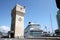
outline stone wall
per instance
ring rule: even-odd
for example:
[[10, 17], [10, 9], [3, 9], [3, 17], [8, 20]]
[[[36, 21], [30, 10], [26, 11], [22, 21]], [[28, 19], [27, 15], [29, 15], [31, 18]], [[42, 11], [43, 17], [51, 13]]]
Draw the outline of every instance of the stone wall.
[[0, 39], [1, 40], [60, 40], [58, 39]]
[[21, 39], [15, 38], [0, 38], [0, 40], [60, 40], [60, 38], [25, 38], [23, 39], [19, 38]]

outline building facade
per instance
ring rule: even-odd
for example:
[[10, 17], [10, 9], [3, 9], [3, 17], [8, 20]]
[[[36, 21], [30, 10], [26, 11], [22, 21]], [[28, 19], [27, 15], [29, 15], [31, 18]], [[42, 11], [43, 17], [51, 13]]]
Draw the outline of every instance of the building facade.
[[57, 36], [60, 36], [60, 9], [57, 13], [57, 16], [55, 17], [57, 17], [58, 29], [55, 30], [55, 34], [56, 32]]
[[58, 28], [60, 29], [60, 9], [57, 13], [56, 17], [57, 17]]
[[58, 29], [55, 30], [56, 35], [59, 36], [60, 36], [60, 0], [56, 0], [56, 4], [58, 9], [59, 9], [57, 13], [57, 17]]

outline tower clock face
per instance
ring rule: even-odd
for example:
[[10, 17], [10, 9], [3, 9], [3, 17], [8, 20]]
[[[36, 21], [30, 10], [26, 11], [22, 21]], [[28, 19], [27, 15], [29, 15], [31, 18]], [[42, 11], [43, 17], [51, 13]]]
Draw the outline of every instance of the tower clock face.
[[21, 21], [22, 19], [23, 18], [19, 17], [18, 21]]

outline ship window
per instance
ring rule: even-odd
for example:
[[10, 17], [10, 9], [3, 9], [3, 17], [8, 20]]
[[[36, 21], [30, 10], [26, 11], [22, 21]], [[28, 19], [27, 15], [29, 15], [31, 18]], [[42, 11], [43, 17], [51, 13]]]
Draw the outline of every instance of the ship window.
[[42, 33], [43, 32], [30, 32], [30, 35], [36, 37], [40, 37]]

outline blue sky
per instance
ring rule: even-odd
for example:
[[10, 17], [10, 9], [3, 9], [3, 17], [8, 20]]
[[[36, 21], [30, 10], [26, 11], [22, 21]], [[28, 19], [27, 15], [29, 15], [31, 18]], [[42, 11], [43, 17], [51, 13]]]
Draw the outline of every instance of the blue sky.
[[38, 23], [42, 26], [40, 27], [45, 30], [45, 24], [50, 32], [51, 30], [50, 18], [50, 14], [51, 14], [52, 20], [53, 27], [52, 25], [53, 29], [54, 30], [58, 28], [57, 25], [56, 15], [58, 10], [55, 3], [55, 0], [0, 0], [0, 28], [2, 26], [6, 26], [10, 27], [11, 25], [11, 11], [13, 7], [17, 4], [22, 5], [26, 7], [26, 11], [25, 15], [24, 26], [25, 28], [27, 26], [29, 21], [31, 22]]

